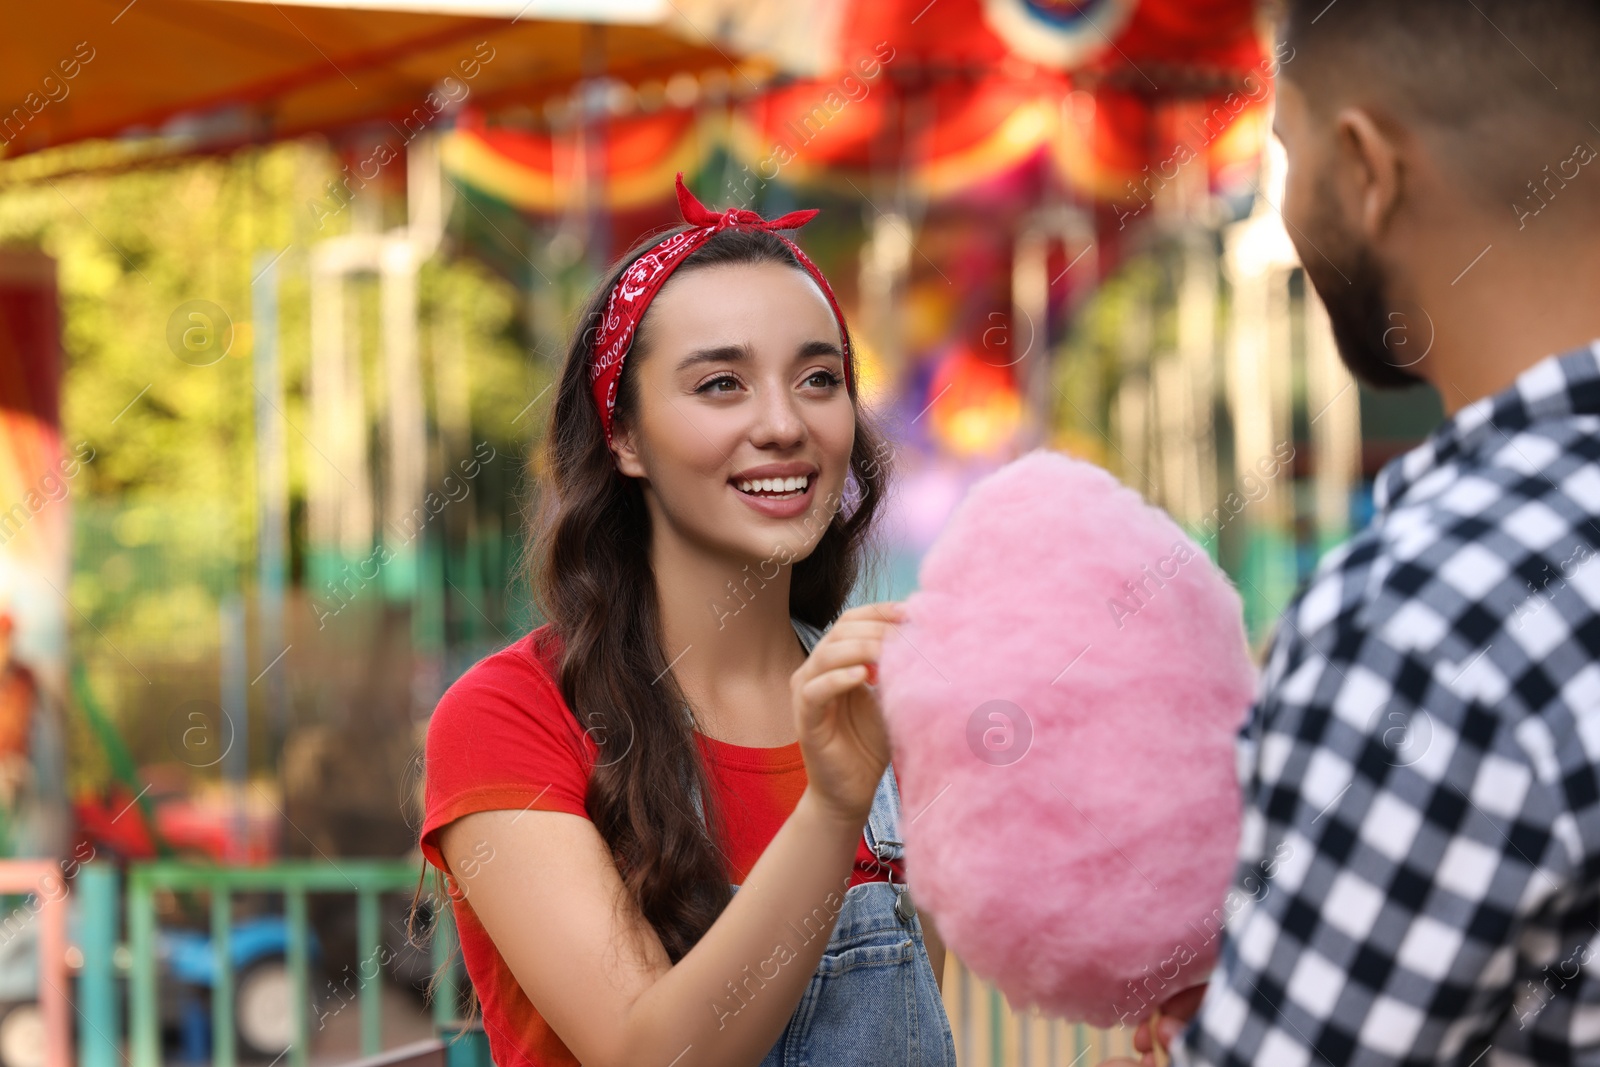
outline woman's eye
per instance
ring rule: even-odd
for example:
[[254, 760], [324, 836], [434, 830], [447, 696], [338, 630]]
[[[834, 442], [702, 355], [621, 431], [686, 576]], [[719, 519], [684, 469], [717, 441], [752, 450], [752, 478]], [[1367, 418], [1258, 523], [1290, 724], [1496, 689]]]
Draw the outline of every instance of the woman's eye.
[[723, 383], [736, 389], [739, 381], [731, 375], [721, 375], [702, 384], [694, 390], [698, 394], [713, 392], [725, 392], [731, 390], [720, 388]]
[[825, 370], [819, 370], [808, 376], [807, 383], [817, 384], [821, 387], [831, 387], [842, 383], [842, 377]]

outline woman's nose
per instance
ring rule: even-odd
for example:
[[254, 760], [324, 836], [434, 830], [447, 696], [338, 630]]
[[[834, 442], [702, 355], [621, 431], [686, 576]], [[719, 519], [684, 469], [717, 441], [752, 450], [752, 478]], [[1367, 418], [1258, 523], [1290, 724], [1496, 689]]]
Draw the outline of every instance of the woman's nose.
[[751, 434], [755, 444], [791, 445], [800, 443], [805, 437], [806, 427], [797, 405], [797, 400], [785, 387], [768, 387], [758, 391], [756, 399], [756, 420]]

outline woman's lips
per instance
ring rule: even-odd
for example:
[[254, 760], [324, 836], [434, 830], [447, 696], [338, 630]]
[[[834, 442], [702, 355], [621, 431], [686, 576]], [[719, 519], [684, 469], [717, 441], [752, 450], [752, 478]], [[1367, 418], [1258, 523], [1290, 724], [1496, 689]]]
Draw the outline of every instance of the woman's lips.
[[728, 483], [729, 487], [740, 499], [754, 510], [768, 517], [783, 519], [796, 518], [810, 508], [818, 478], [814, 474], [807, 478], [805, 490], [788, 497], [777, 497], [743, 492], [733, 483]]

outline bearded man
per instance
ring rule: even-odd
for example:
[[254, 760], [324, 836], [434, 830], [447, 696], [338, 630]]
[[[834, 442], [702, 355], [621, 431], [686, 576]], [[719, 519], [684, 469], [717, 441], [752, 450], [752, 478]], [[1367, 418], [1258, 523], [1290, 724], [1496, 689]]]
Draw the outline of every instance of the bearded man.
[[[1375, 388], [1429, 382], [1449, 417], [1424, 443], [1379, 472], [1372, 524], [1324, 560], [1281, 621], [1241, 743], [1245, 782], [1240, 879], [1277, 855], [1264, 891], [1231, 918], [1210, 983], [1169, 1000], [1155, 1034], [1178, 1064], [1218, 1066], [1600, 1064], [1600, 175], [1600, 4], [1592, 0], [1289, 0], [1274, 127], [1289, 161], [1282, 215], [1312, 284], [1328, 310], [1343, 362]], [[1134, 1043], [1151, 1063], [1148, 1027]]]

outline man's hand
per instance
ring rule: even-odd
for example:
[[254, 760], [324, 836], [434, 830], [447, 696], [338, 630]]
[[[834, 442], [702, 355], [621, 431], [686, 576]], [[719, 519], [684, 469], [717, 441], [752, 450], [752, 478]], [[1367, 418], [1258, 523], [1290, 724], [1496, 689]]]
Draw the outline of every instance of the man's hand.
[[[1170, 1055], [1170, 1044], [1196, 1013], [1208, 986], [1202, 983], [1177, 994], [1162, 1004], [1155, 1029], [1157, 1039], [1165, 1057]], [[1147, 1022], [1135, 1031], [1133, 1041], [1135, 1050], [1142, 1054], [1138, 1061], [1123, 1059], [1104, 1061], [1100, 1067], [1156, 1067], [1158, 1062], [1152, 1049], [1151, 1030]]]

